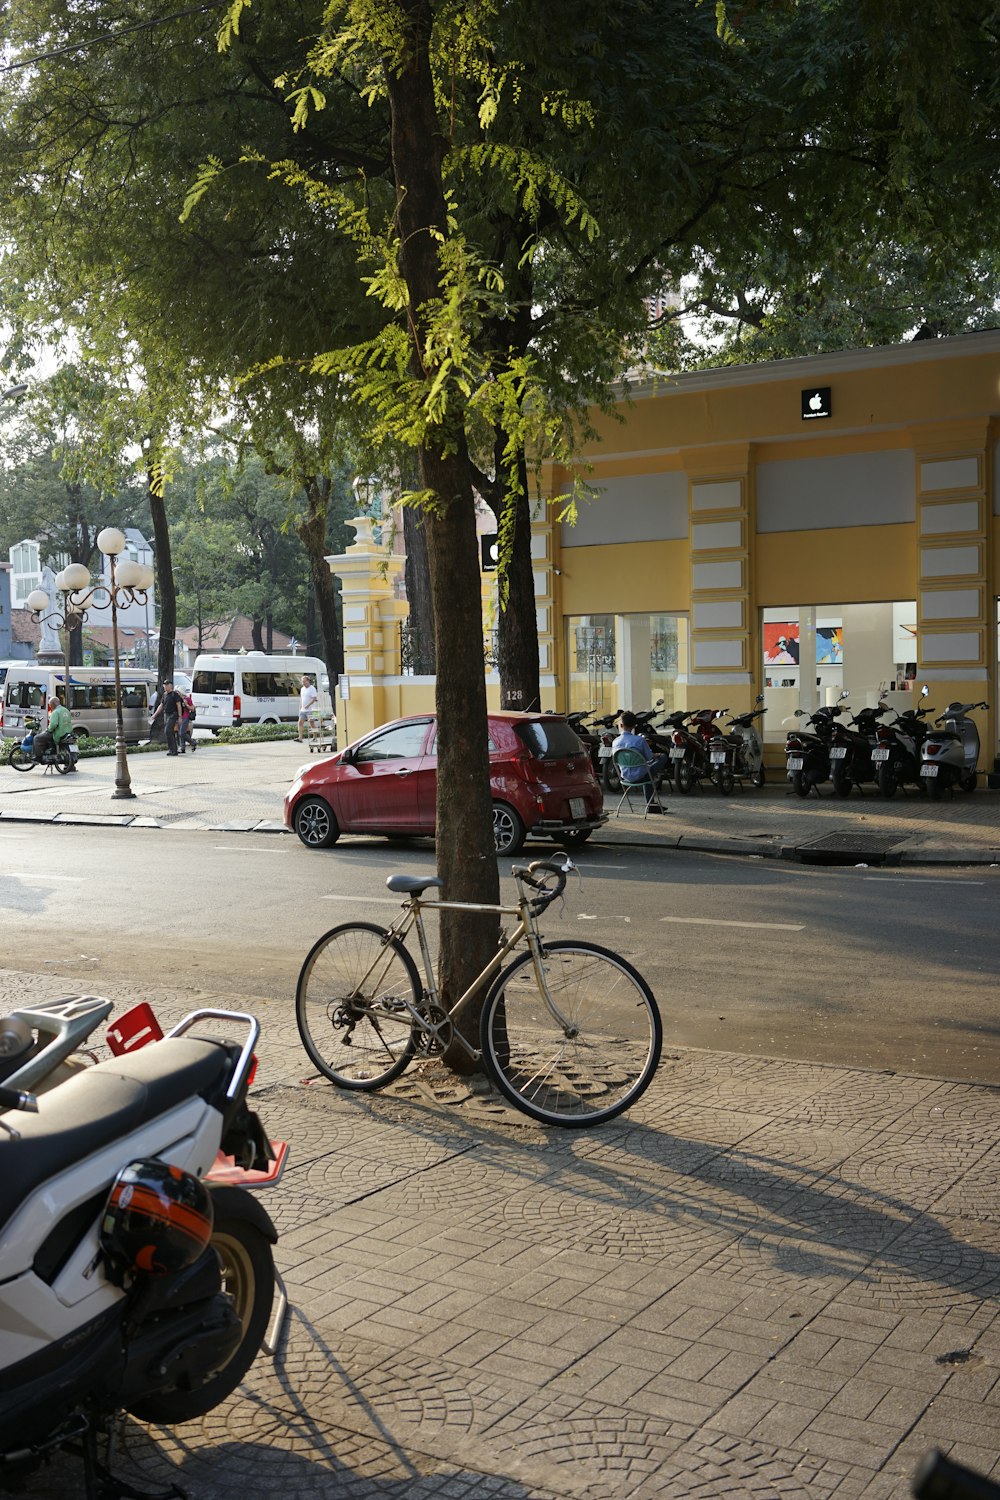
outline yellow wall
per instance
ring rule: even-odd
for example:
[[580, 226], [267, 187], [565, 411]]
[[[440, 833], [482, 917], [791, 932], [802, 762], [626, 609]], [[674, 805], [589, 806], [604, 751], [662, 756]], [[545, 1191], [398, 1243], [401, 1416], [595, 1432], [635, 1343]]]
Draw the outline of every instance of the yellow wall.
[[877, 602], [906, 599], [915, 597], [916, 555], [916, 526], [911, 524], [860, 528], [828, 529], [758, 535], [756, 539], [756, 602], [759, 608], [783, 605]]

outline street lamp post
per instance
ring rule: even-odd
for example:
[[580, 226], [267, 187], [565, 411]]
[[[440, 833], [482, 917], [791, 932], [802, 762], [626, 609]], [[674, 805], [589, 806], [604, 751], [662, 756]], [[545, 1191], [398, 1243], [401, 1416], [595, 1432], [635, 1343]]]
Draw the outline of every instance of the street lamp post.
[[[34, 590], [26, 602], [36, 622], [47, 620], [67, 630], [76, 622], [85, 620], [89, 609], [111, 609], [116, 695], [116, 767], [114, 799], [133, 797], [127, 759], [124, 729], [117, 613], [119, 607], [135, 602], [145, 607], [148, 591], [153, 582], [153, 569], [130, 560], [118, 561], [126, 546], [126, 538], [119, 529], [111, 527], [103, 529], [97, 539], [98, 548], [110, 561], [110, 585], [92, 581], [88, 569], [82, 564], [70, 564], [55, 577], [56, 588], [64, 595], [63, 610], [42, 615], [50, 601], [43, 590]], [[70, 706], [70, 687], [68, 651], [64, 651], [66, 679], [66, 707]]]

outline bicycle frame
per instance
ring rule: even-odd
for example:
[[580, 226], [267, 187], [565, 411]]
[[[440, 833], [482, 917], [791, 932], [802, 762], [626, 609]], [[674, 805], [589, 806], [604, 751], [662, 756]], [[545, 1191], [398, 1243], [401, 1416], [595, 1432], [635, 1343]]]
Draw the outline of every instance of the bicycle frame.
[[[433, 899], [424, 901], [415, 893], [404, 904], [404, 913], [387, 929], [390, 936], [404, 943], [411, 930], [416, 927], [426, 982], [426, 995], [431, 1004], [441, 1008], [423, 916], [425, 910], [457, 910], [518, 917], [517, 925], [509, 936], [504, 936], [495, 954], [466, 990], [446, 1013], [449, 1024], [465, 1009], [472, 999], [499, 971], [508, 955], [526, 938], [540, 991], [552, 1015], [567, 1036], [574, 1035], [574, 1029], [559, 1010], [552, 998], [543, 961], [536, 917], [531, 910], [531, 898], [524, 894], [516, 875], [519, 897], [516, 906], [495, 905]], [[442, 1026], [426, 1019], [409, 1002], [402, 1000], [420, 1030], [440, 1041]], [[452, 1028], [452, 1037], [474, 1061], [479, 1061], [483, 1053]], [[364, 985], [375, 966], [360, 981]]]

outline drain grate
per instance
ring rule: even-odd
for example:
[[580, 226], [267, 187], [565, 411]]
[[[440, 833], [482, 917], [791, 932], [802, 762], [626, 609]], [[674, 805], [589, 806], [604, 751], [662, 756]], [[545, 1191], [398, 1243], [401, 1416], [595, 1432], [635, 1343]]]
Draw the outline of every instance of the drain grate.
[[861, 862], [876, 865], [898, 862], [898, 855], [892, 854], [899, 846], [901, 841], [898, 835], [869, 834], [844, 831], [830, 833], [796, 846], [792, 852], [802, 863], [828, 865], [853, 865]]

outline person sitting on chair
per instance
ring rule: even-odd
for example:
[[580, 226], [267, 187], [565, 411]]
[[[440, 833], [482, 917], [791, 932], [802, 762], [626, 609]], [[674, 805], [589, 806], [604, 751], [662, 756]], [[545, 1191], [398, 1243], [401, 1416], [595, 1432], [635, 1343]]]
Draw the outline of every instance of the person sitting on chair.
[[647, 764], [643, 767], [623, 767], [621, 771], [622, 779], [631, 784], [644, 784], [647, 812], [656, 814], [662, 810], [654, 802], [654, 790], [657, 782], [669, 764], [669, 757], [666, 753], [655, 756], [646, 739], [636, 732], [636, 716], [626, 709], [620, 716], [621, 733], [613, 740], [612, 751], [625, 750], [635, 751], [642, 755]]
[[73, 727], [70, 713], [54, 695], [48, 701], [47, 705], [49, 713], [47, 729], [35, 735], [33, 745], [35, 761], [41, 762], [48, 751], [59, 747], [71, 732]]

